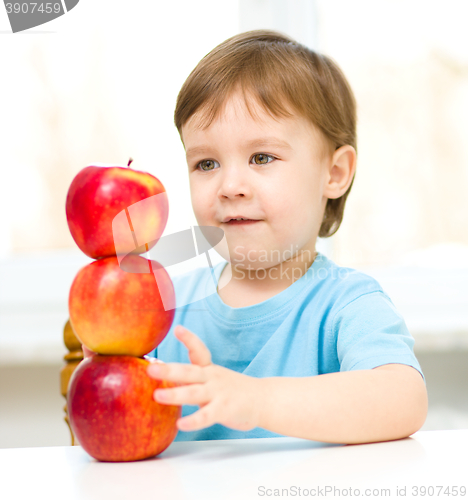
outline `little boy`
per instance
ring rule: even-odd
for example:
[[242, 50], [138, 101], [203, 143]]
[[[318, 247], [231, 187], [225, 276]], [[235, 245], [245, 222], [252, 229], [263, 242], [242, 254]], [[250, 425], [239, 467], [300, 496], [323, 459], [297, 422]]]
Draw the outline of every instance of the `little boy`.
[[154, 399], [162, 404], [184, 405], [176, 441], [287, 436], [342, 444], [383, 441], [407, 437], [421, 428], [427, 415], [427, 395], [424, 376], [413, 352], [414, 342], [403, 319], [377, 281], [363, 273], [336, 264], [315, 249], [316, 237], [331, 237], [339, 228], [356, 169], [356, 104], [347, 80], [332, 59], [310, 50], [279, 33], [268, 30], [254, 30], [230, 38], [205, 56], [186, 80], [177, 99], [175, 122], [186, 151], [193, 209], [199, 225], [219, 227], [224, 231], [228, 248], [223, 256], [226, 261], [214, 266], [217, 293], [208, 293], [212, 278], [209, 267], [173, 277], [177, 303], [188, 304], [177, 308], [171, 329], [157, 350], [157, 358], [165, 363], [153, 363], [148, 369], [149, 376], [178, 382], [176, 388], [155, 391]]

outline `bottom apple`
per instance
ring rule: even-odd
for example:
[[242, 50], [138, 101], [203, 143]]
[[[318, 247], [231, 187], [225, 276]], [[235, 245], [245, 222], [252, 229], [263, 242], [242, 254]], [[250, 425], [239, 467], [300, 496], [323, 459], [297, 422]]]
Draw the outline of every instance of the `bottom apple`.
[[115, 462], [136, 461], [154, 456], [162, 452], [172, 443], [178, 431], [176, 421], [181, 415], [182, 406], [162, 405], [153, 400], [153, 392], [158, 388], [176, 387], [174, 383], [150, 378], [147, 373], [148, 360], [131, 356], [105, 356], [96, 354], [82, 361], [75, 370], [70, 380], [67, 401], [70, 423], [73, 431], [81, 445], [88, 454], [100, 461]]

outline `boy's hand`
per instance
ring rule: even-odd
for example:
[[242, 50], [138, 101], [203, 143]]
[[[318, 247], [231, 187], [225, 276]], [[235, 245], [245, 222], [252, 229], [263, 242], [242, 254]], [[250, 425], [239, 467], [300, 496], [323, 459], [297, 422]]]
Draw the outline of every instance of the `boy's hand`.
[[177, 425], [180, 430], [187, 431], [193, 431], [208, 427], [216, 423], [238, 430], [246, 431], [257, 427], [260, 395], [259, 379], [238, 373], [232, 370], [211, 363], [211, 353], [199, 337], [181, 325], [177, 325], [173, 334], [187, 347], [191, 364], [177, 363], [151, 364], [147, 370], [151, 378], [162, 379], [182, 384], [180, 387], [155, 390], [154, 397], [158, 403], [176, 405], [197, 405], [201, 408], [190, 415], [178, 420]]

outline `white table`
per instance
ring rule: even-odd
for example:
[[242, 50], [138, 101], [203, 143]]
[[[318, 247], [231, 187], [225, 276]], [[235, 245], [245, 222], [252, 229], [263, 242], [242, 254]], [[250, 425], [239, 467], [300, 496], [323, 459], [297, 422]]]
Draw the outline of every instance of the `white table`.
[[[457, 498], [468, 498], [468, 430], [421, 431], [406, 439], [388, 442], [346, 446], [322, 443], [293, 438], [250, 439], [188, 442], [175, 442], [158, 457], [139, 462], [123, 463], [103, 463], [95, 461], [80, 447], [25, 448], [0, 450], [0, 498], [7, 500], [25, 499], [148, 500], [194, 499], [215, 500], [304, 497], [336, 497], [339, 489], [342, 497], [356, 497], [358, 488], [362, 498], [449, 498], [453, 500], [455, 488], [459, 491]], [[412, 487], [435, 487], [424, 495]], [[460, 486], [466, 487], [466, 495], [460, 495]], [[406, 485], [406, 496], [402, 490]]]

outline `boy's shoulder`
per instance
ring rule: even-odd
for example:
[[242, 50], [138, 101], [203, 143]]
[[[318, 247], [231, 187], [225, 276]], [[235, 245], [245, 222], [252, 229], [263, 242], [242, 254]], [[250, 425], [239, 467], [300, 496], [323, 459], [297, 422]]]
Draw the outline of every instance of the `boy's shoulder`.
[[349, 267], [339, 265], [323, 255], [323, 267], [327, 272], [321, 288], [319, 294], [326, 297], [324, 306], [330, 313], [330, 318], [350, 316], [356, 318], [364, 313], [367, 318], [374, 317], [380, 321], [385, 316], [395, 319], [395, 317], [402, 318], [401, 314], [388, 294], [377, 279], [362, 271]]
[[319, 253], [309, 271], [311, 272], [311, 276], [317, 283], [335, 291], [338, 296], [349, 297], [357, 297], [364, 294], [374, 292], [381, 292], [385, 293], [381, 285], [376, 279], [362, 271], [349, 267], [339, 265], [323, 254]]

